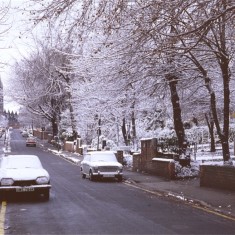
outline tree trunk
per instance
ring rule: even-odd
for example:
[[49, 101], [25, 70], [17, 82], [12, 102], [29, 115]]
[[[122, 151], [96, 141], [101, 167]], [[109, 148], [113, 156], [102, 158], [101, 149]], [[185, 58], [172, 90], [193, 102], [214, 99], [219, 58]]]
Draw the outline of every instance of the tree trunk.
[[74, 116], [74, 112], [73, 107], [71, 101], [71, 94], [69, 91], [68, 95], [69, 97], [68, 102], [70, 114], [71, 125], [72, 129], [73, 132], [77, 132], [76, 120]]
[[[228, 48], [226, 44], [227, 43], [226, 38], [226, 16], [224, 15], [218, 20], [219, 26], [219, 27], [215, 29], [218, 30], [218, 35], [216, 38], [216, 46], [218, 49], [218, 51], [213, 50], [216, 56], [218, 63], [220, 67], [223, 81], [223, 99], [224, 103], [223, 112], [223, 130], [222, 132], [220, 127], [218, 119], [216, 115], [215, 95], [214, 92], [211, 94], [211, 98], [213, 103], [212, 110], [213, 116], [219, 137], [221, 141], [222, 146], [223, 156], [224, 163], [232, 165], [231, 156], [230, 158], [229, 141], [229, 134], [230, 102], [230, 89], [229, 84], [231, 76], [230, 70], [229, 69], [229, 65], [230, 59], [227, 52]], [[222, 1], [223, 10], [227, 9], [227, 1]], [[211, 46], [211, 41], [207, 42], [210, 48]], [[216, 27], [216, 25], [213, 26]]]
[[51, 118], [52, 129], [52, 133], [53, 137], [58, 135], [58, 125], [55, 118], [53, 118], [52, 120]]
[[[230, 89], [229, 85], [230, 79], [231, 74], [229, 68], [229, 61], [230, 61], [229, 57], [227, 53], [226, 36], [226, 16], [222, 16], [221, 18], [220, 37], [220, 47], [221, 45], [220, 57], [218, 60], [222, 73], [223, 81], [224, 101], [224, 110], [223, 115], [224, 113], [223, 133], [222, 145], [223, 155], [224, 162], [228, 163], [232, 165], [232, 162], [230, 157], [229, 142], [229, 131], [230, 111]], [[222, 2], [223, 6], [223, 10], [227, 8], [227, 1]]]
[[208, 77], [207, 72], [197, 60], [193, 55], [194, 54], [190, 53], [194, 62], [197, 66], [199, 70], [200, 70], [204, 78], [205, 86], [208, 91], [210, 98], [210, 104], [213, 120], [220, 140], [222, 145], [223, 158], [224, 162], [228, 162], [232, 163], [230, 156], [229, 143], [229, 117], [230, 95], [229, 82], [230, 78], [229, 69], [228, 62], [229, 64], [227, 57], [225, 52], [225, 56], [221, 55], [221, 60], [219, 60], [219, 64], [221, 68], [222, 72], [223, 80], [224, 104], [224, 118], [223, 131], [221, 130], [220, 123], [218, 118], [215, 93], [212, 87], [211, 83], [211, 79]]
[[135, 118], [134, 111], [132, 111], [131, 118], [132, 133], [132, 140], [134, 147], [135, 151], [137, 147], [136, 144], [137, 146], [136, 139], [136, 131]]
[[178, 78], [175, 76], [171, 74], [170, 74], [166, 76], [166, 78], [169, 82], [170, 89], [171, 95], [171, 99], [173, 110], [174, 127], [175, 129], [178, 140], [178, 144], [180, 152], [185, 153], [185, 133], [181, 115], [181, 110], [178, 93], [177, 92], [177, 82]]
[[[220, 124], [218, 119], [216, 106], [215, 93], [213, 92], [210, 94], [211, 108], [213, 116], [213, 117], [217, 131], [219, 138], [221, 141], [222, 146], [223, 158], [224, 162], [226, 162], [230, 160], [230, 155], [228, 139], [228, 132], [224, 129], [223, 133], [220, 127]], [[229, 126], [229, 120], [227, 119], [226, 121], [225, 116], [225, 111], [224, 114], [224, 127], [228, 128], [227, 127], [228, 124]]]
[[214, 130], [214, 121], [212, 117], [211, 118], [211, 114], [210, 113], [208, 118], [207, 114], [205, 114], [205, 116], [208, 127], [211, 140], [211, 143], [210, 152], [214, 152], [216, 151], [215, 146]]
[[230, 107], [230, 94], [229, 83], [230, 77], [228, 72], [229, 70], [227, 61], [221, 64], [223, 74], [224, 92], [224, 120], [223, 131], [224, 133], [222, 145], [223, 152], [223, 156], [224, 162], [227, 162], [231, 160], [230, 156], [229, 143], [229, 127], [230, 111], [229, 113]]
[[128, 145], [128, 139], [126, 127], [126, 122], [125, 118], [123, 118], [122, 127], [122, 132], [124, 140], [124, 142], [126, 145], [127, 147]]

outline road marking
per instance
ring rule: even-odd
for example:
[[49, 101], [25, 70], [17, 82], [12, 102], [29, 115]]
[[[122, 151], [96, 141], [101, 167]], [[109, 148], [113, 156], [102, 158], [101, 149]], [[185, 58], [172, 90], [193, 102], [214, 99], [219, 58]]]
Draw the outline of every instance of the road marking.
[[[179, 201], [184, 202], [189, 205], [190, 205], [194, 208], [205, 211], [205, 212], [213, 214], [224, 218], [227, 219], [234, 221], [235, 221], [235, 218], [232, 216], [226, 215], [222, 213], [216, 211], [207, 207], [205, 207], [198, 205], [194, 205], [191, 203], [187, 201], [183, 201], [181, 200]], [[135, 185], [131, 185], [130, 183], [125, 183], [125, 182], [123, 183], [134, 188], [139, 189], [146, 192], [150, 193], [154, 195], [162, 197], [163, 195], [164, 197], [164, 193], [156, 192], [149, 190], [143, 188]], [[175, 197], [176, 199], [178, 198], [176, 197]]]
[[163, 194], [162, 193], [156, 192], [149, 190], [143, 188], [135, 185], [133, 185], [129, 183], [124, 182], [124, 184], [125, 184], [134, 188], [141, 189], [141, 190], [152, 194], [156, 196], [161, 196], [162, 198]]
[[215, 214], [216, 215], [224, 218], [227, 219], [234, 221], [235, 221], [235, 218], [231, 216], [223, 214], [219, 212], [217, 212], [213, 210], [208, 208], [204, 208], [200, 206], [194, 205], [193, 206], [193, 207], [207, 212], [213, 214]]
[[1, 209], [0, 214], [0, 235], [4, 235], [4, 227], [5, 219], [6, 205], [7, 205], [6, 201], [2, 201]]

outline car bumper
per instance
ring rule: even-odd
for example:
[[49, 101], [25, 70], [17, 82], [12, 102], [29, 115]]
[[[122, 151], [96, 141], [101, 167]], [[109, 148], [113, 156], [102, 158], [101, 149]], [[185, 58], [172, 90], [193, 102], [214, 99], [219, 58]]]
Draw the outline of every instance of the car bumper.
[[109, 178], [107, 177], [118, 177], [123, 175], [123, 173], [122, 172], [116, 173], [118, 172], [93, 172], [94, 177], [95, 176], [105, 177]]
[[0, 192], [33, 192], [46, 190], [51, 188], [51, 185], [47, 184], [48, 185], [39, 185], [25, 186], [21, 187], [23, 186], [0, 186]]

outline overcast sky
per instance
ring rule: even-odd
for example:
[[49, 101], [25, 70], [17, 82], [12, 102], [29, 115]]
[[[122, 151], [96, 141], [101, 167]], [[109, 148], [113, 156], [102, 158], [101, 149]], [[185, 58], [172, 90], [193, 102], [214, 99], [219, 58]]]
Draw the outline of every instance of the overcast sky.
[[[6, 14], [7, 22], [3, 25], [2, 23], [0, 26], [0, 40], [1, 44], [0, 49], [1, 50], [0, 55], [0, 62], [6, 64], [1, 66], [0, 73], [1, 79], [5, 88], [4, 99], [4, 108], [6, 111], [10, 110], [14, 111], [18, 111], [19, 107], [16, 103], [11, 101], [9, 97], [7, 97], [6, 90], [7, 85], [10, 78], [10, 65], [14, 64], [15, 61], [27, 55], [33, 43], [32, 42], [30, 33], [26, 29], [29, 24], [24, 20], [28, 20], [27, 19], [26, 15], [19, 11], [19, 7], [27, 6], [27, 0], [0, 0], [0, 7], [7, 6], [9, 3], [10, 7], [7, 16]], [[3, 34], [1, 32], [6, 30], [8, 31]]]

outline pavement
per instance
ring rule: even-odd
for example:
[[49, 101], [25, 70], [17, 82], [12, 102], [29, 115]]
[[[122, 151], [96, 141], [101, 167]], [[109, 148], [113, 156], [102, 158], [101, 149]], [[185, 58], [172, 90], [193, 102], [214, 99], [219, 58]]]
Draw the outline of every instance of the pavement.
[[[147, 174], [148, 173], [135, 172], [130, 168], [124, 167], [123, 183], [131, 187], [134, 187], [159, 197], [163, 197], [178, 201], [184, 203], [188, 204], [194, 207], [223, 217], [235, 221], [235, 191], [233, 191], [204, 187], [200, 187], [200, 181], [199, 177], [195, 178], [180, 179], [174, 180], [170, 180], [163, 177]], [[47, 151], [53, 152], [55, 154], [68, 160], [73, 162], [75, 164], [79, 165], [83, 158], [82, 155], [65, 151], [58, 151], [55, 147], [50, 144], [46, 142], [41, 142], [40, 145]], [[2, 145], [4, 141], [0, 140], [0, 145]], [[5, 148], [4, 152], [7, 150]]]

